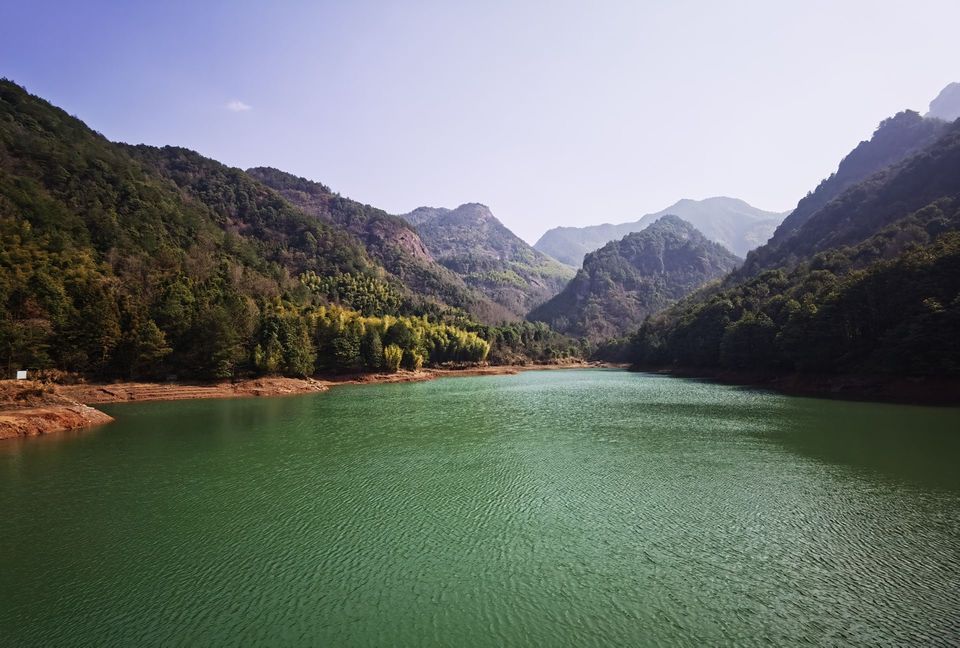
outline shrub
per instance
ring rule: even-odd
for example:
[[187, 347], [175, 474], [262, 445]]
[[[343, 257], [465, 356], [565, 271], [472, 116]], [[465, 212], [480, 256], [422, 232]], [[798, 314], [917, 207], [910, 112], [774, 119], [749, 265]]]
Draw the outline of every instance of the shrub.
[[384, 358], [383, 367], [390, 372], [396, 372], [399, 370], [401, 362], [403, 358], [403, 351], [399, 346], [391, 344], [386, 347], [383, 354]]

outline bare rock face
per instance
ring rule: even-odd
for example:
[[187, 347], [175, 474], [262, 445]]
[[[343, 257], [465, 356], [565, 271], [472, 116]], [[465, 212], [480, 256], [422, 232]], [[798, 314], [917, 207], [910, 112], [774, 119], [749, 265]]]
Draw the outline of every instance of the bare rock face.
[[960, 117], [960, 83], [954, 82], [947, 85], [930, 104], [929, 111], [925, 116], [936, 118], [952, 122]]
[[574, 271], [535, 249], [518, 237], [495, 217], [487, 206], [477, 203], [468, 203], [453, 209], [421, 207], [401, 217], [415, 228], [429, 251], [438, 262], [463, 279], [467, 285], [485, 295], [516, 318], [522, 317], [532, 309], [557, 294], [573, 276]]
[[414, 224], [405, 219], [340, 196], [323, 184], [268, 167], [247, 169], [247, 174], [277, 192], [287, 201], [305, 213], [347, 232], [357, 239], [369, 255], [389, 273], [420, 299], [462, 308], [485, 323], [495, 323], [505, 319], [516, 319], [520, 316], [506, 309], [499, 303], [465, 283], [463, 278], [440, 263], [426, 241], [422, 239]]

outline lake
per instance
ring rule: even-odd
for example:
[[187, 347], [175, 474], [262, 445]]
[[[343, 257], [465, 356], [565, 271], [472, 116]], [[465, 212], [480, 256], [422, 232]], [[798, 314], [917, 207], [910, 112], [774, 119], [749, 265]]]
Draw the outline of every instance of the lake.
[[449, 646], [956, 645], [960, 637], [960, 410], [793, 398], [752, 389], [612, 370], [566, 370], [438, 380], [424, 383], [337, 387], [324, 394], [281, 398], [125, 404], [103, 407], [117, 422], [81, 432], [0, 443], [0, 644], [14, 646], [93, 645]]

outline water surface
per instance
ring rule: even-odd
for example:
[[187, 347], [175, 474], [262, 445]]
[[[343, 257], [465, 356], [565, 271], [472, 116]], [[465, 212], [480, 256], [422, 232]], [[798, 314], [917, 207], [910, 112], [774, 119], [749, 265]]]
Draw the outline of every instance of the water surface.
[[737, 387], [615, 371], [579, 370], [437, 380], [429, 383], [339, 387], [325, 394], [271, 399], [130, 404], [105, 407], [118, 421], [94, 430], [0, 444], [0, 644], [15, 646], [88, 645], [588, 646], [593, 645], [956, 645], [960, 629], [960, 410], [791, 398]]

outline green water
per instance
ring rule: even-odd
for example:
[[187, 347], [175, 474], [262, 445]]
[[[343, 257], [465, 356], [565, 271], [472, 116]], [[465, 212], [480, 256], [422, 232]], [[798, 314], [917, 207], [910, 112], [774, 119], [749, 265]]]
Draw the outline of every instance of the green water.
[[99, 429], [0, 444], [0, 644], [14, 646], [112, 645], [501, 646], [679, 645], [955, 645], [960, 635], [960, 411], [792, 398], [747, 389], [615, 371], [554, 371], [495, 377], [445, 379], [427, 383], [336, 388], [325, 394], [289, 398], [116, 405], [107, 409], [118, 421]]

